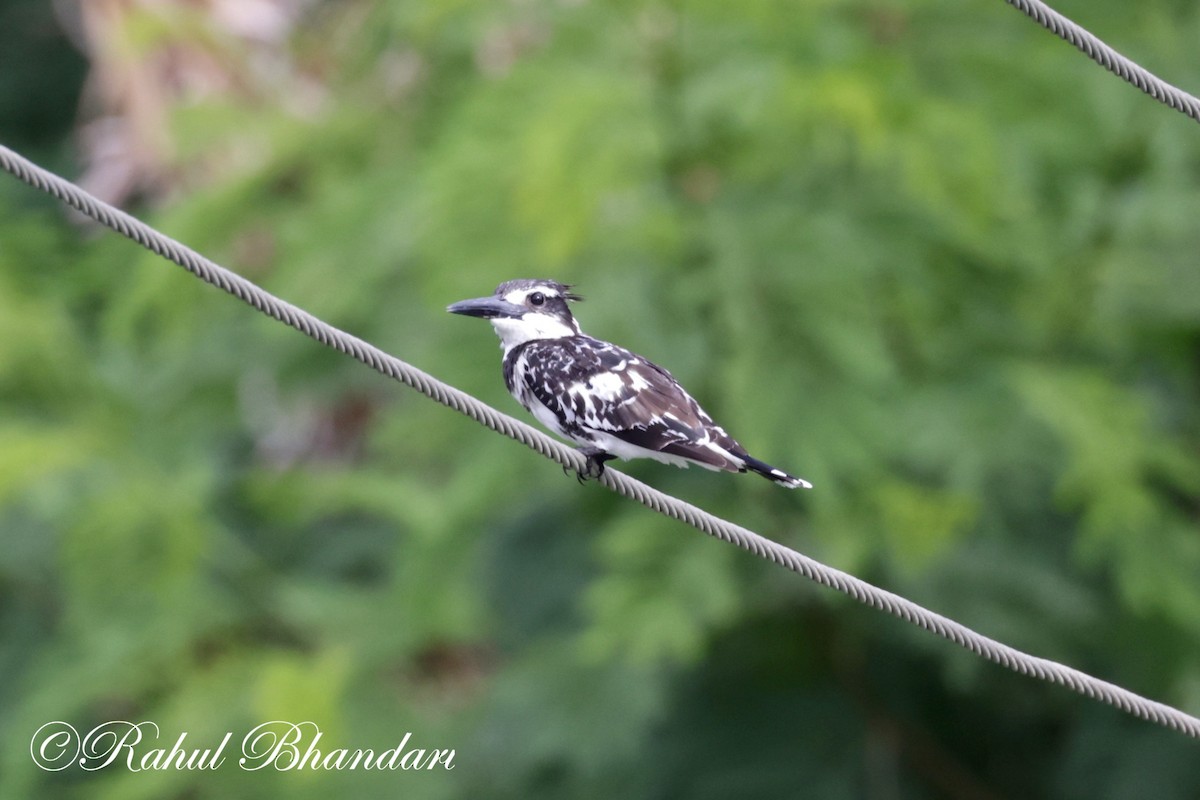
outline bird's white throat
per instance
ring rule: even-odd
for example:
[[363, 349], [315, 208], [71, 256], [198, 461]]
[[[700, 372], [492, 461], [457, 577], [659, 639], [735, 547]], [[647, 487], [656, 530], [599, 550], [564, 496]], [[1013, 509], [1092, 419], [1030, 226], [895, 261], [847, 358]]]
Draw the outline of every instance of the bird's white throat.
[[496, 318], [489, 320], [501, 341], [505, 355], [513, 348], [529, 341], [544, 339], [554, 339], [576, 335], [580, 332], [553, 315], [535, 313], [527, 313], [519, 318]]

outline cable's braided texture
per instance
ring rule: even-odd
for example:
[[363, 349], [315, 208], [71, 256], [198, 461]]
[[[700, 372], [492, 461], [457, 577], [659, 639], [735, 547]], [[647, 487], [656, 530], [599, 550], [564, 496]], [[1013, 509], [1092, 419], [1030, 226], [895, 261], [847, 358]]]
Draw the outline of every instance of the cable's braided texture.
[[1127, 58], [1079, 25], [1038, 0], [1005, 0], [1011, 5], [1021, 11], [1040, 25], [1074, 46], [1102, 66], [1160, 102], [1183, 113], [1194, 120], [1200, 122], [1200, 99], [1164, 81], [1135, 62]]
[[[0, 167], [29, 184], [40, 189], [276, 319], [508, 437], [518, 441], [563, 466], [579, 471], [585, 467], [584, 458], [574, 449], [444, 383], [414, 367], [272, 295], [123, 212], [95, 198], [69, 182], [44, 170], [0, 145]], [[1200, 738], [1200, 719], [1063, 665], [1022, 653], [890, 592], [874, 586], [656, 490], [620, 472], [608, 468], [600, 480], [603, 485], [654, 510], [789, 569], [812, 580], [936, 634], [1011, 670], [1057, 684], [1195, 738]]]

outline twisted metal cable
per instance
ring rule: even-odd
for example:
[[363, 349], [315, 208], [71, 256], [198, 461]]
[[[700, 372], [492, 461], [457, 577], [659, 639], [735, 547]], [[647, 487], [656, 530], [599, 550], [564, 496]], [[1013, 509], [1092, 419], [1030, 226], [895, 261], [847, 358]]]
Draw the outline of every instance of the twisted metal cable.
[[1004, 0], [1048, 30], [1074, 46], [1099, 64], [1158, 101], [1200, 122], [1200, 99], [1168, 83], [1121, 54], [1085, 29], [1039, 0]]
[[[274, 318], [498, 432], [512, 438], [566, 468], [581, 471], [586, 463], [578, 451], [487, 405], [473, 397], [278, 298], [129, 215], [97, 199], [75, 185], [47, 171], [0, 145], [0, 167], [28, 184], [47, 193]], [[599, 480], [603, 485], [664, 515], [686, 523], [711, 536], [734, 545], [949, 640], [989, 660], [1017, 672], [1057, 684], [1194, 738], [1200, 738], [1200, 719], [1064, 665], [1024, 653], [985, 636], [902, 597], [868, 583], [661, 492], [610, 467]]]

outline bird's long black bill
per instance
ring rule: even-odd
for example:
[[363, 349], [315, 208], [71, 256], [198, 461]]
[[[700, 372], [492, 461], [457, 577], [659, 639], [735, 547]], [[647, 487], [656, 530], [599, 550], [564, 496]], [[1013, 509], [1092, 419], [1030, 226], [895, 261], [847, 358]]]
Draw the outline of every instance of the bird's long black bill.
[[524, 308], [495, 297], [486, 297], [457, 302], [447, 307], [447, 311], [451, 313], [488, 319], [503, 317], [519, 317], [525, 312]]

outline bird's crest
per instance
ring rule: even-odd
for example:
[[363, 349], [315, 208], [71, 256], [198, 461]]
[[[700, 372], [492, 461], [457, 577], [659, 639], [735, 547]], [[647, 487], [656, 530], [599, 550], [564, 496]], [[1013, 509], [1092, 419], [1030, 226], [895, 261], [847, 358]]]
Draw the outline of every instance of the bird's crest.
[[496, 289], [494, 294], [498, 297], [505, 297], [515, 290], [522, 290], [541, 289], [542, 291], [572, 302], [578, 302], [584, 300], [582, 296], [571, 291], [575, 285], [563, 283], [549, 279], [514, 279], [500, 284]]

